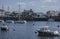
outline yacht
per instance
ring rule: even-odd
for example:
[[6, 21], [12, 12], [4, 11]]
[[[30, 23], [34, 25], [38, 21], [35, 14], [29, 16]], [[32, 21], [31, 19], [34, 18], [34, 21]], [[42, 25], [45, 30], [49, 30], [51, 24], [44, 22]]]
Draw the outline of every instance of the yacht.
[[59, 36], [59, 34], [60, 36], [59, 31], [53, 31], [47, 28], [50, 26], [46, 26], [44, 27], [43, 27], [37, 31], [38, 33], [38, 35], [43, 36]]

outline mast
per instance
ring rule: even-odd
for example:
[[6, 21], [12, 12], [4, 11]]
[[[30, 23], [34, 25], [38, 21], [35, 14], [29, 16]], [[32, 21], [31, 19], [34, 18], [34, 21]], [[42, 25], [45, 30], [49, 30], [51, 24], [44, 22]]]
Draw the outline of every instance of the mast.
[[19, 21], [20, 19], [20, 0], [19, 0], [18, 9], [19, 17]]
[[[2, 16], [3, 14], [4, 16], [4, 5], [2, 3]], [[3, 19], [3, 15], [2, 17], [2, 21]]]
[[4, 5], [2, 3], [2, 10], [4, 10]]
[[[4, 20], [4, 13], [5, 15], [4, 10], [4, 5], [2, 3], [2, 20]], [[4, 21], [2, 21], [3, 23], [4, 25]]]
[[19, 0], [18, 9], [19, 14], [20, 12], [20, 0]]
[[19, 9], [18, 10], [20, 14], [20, 4], [18, 5]]
[[2, 3], [2, 15], [4, 10], [4, 5]]
[[7, 11], [9, 12], [10, 7], [8, 5]]

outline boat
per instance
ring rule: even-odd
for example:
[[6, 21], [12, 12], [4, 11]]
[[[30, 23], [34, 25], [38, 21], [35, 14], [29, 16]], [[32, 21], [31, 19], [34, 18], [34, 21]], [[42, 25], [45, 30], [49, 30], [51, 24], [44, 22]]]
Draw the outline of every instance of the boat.
[[14, 21], [12, 20], [6, 20], [7, 23], [14, 23]]
[[0, 20], [0, 22], [4, 23], [4, 20]]
[[60, 35], [58, 31], [55, 31], [48, 29], [48, 26], [44, 26], [46, 27], [43, 27], [37, 31], [38, 33], [38, 35], [43, 36], [59, 36]]
[[8, 26], [4, 24], [2, 24], [4, 25], [0, 27], [2, 31], [7, 31], [8, 30]]
[[55, 20], [51, 18], [49, 18], [48, 21], [50, 22], [54, 22]]
[[20, 21], [16, 21], [13, 23], [22, 23], [20, 24], [28, 23], [24, 20], [22, 21], [18, 20]]

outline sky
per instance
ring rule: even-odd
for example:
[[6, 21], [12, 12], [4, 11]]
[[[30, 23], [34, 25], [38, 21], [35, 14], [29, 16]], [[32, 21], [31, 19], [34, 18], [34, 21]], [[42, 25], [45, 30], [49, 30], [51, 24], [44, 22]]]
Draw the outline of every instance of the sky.
[[0, 9], [2, 9], [2, 4], [4, 6], [4, 10], [8, 10], [8, 6], [9, 6], [9, 10], [12, 11], [18, 11], [19, 7], [20, 4], [20, 11], [23, 11], [24, 9], [28, 10], [31, 9], [36, 12], [45, 12], [49, 10], [53, 10], [60, 11], [60, 0], [0, 0]]

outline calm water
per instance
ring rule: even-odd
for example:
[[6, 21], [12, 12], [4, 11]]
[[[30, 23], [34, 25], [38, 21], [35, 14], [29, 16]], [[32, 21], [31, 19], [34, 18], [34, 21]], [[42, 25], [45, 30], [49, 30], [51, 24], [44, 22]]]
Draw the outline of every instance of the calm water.
[[[60, 32], [59, 28], [60, 30], [60, 28], [57, 27], [57, 25], [60, 25], [60, 22], [43, 22], [39, 21], [33, 22], [35, 21], [31, 22], [27, 22], [26, 24], [17, 24], [9, 23], [5, 23], [8, 25], [9, 29], [9, 30], [10, 31], [4, 32], [0, 30], [0, 39], [60, 39], [60, 37], [44, 37], [38, 36], [35, 32], [37, 29], [42, 27], [43, 26], [50, 26], [50, 29], [57, 30]], [[1, 26], [3, 24], [1, 23], [0, 23]], [[15, 28], [15, 32], [14, 30]]]

